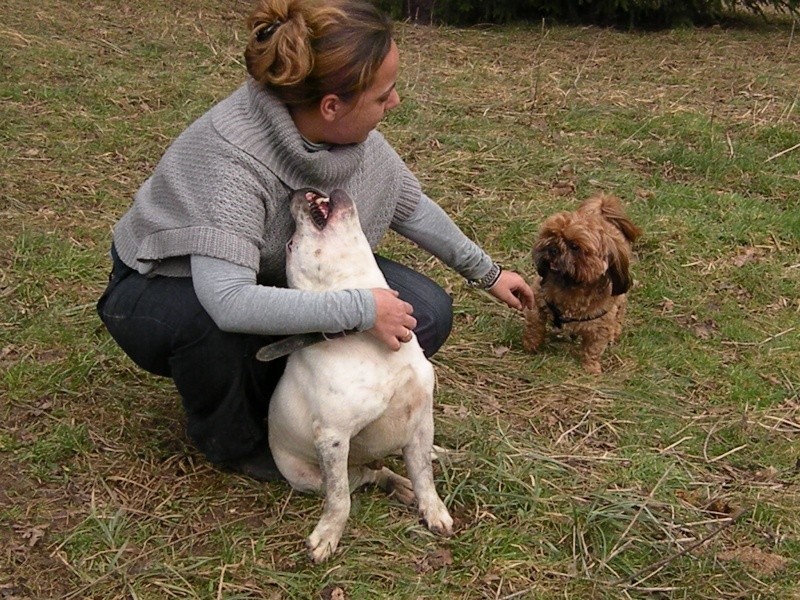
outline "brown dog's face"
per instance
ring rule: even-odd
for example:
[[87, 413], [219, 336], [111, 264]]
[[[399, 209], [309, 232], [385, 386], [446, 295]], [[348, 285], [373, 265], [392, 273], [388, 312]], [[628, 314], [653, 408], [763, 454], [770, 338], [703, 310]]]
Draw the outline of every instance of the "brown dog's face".
[[612, 282], [612, 295], [624, 294], [630, 288], [628, 247], [624, 239], [616, 239], [606, 231], [607, 225], [599, 214], [589, 214], [578, 212], [562, 212], [552, 216], [544, 222], [533, 250], [534, 263], [537, 271], [544, 280], [550, 278], [561, 287], [583, 287], [595, 284], [605, 277]]

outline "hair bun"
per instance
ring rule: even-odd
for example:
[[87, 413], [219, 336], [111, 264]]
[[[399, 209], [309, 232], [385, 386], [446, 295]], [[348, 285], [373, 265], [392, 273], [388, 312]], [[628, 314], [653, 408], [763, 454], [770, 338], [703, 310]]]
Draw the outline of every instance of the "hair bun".
[[277, 19], [270, 24], [266, 23], [262, 23], [255, 27], [253, 34], [258, 43], [263, 43], [269, 39], [272, 35], [283, 23], [281, 19]]
[[313, 58], [306, 21], [302, 13], [297, 10], [289, 10], [288, 5], [285, 11], [269, 10], [262, 6], [253, 12], [248, 21], [250, 37], [245, 53], [245, 58], [248, 71], [253, 78], [260, 83], [274, 87], [282, 87], [299, 83], [309, 74], [313, 66]]
[[317, 102], [327, 94], [336, 94], [343, 97], [353, 97], [368, 87], [372, 78], [392, 47], [392, 21], [377, 9], [371, 0], [257, 0], [254, 8], [247, 21], [248, 41], [244, 56], [248, 72], [254, 80], [270, 89], [286, 104], [297, 105]]

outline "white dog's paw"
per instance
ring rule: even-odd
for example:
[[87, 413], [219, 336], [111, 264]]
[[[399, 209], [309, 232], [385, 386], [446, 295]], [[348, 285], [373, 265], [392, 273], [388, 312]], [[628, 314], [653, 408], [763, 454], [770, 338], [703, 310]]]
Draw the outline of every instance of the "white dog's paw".
[[453, 535], [453, 520], [443, 502], [438, 497], [429, 503], [424, 503], [420, 502], [419, 512], [424, 522], [431, 531], [437, 534], [448, 537]]
[[341, 537], [341, 531], [337, 532], [328, 527], [324, 526], [320, 523], [306, 540], [306, 545], [308, 550], [309, 556], [313, 562], [318, 564], [328, 559], [336, 550]]

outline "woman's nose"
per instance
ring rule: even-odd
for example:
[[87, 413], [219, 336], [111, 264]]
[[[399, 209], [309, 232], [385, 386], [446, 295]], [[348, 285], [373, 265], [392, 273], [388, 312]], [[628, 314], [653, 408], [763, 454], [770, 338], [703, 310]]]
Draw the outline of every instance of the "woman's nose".
[[396, 107], [400, 104], [400, 98], [398, 93], [396, 89], [393, 89], [388, 100], [387, 105], [387, 110], [391, 110]]

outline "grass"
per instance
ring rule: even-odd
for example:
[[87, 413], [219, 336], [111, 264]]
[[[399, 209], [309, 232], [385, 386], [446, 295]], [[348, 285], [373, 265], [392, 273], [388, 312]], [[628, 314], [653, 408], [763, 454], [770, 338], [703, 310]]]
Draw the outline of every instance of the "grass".
[[605, 374], [594, 378], [581, 372], [570, 341], [554, 338], [534, 357], [521, 350], [521, 319], [415, 248], [390, 235], [381, 251], [424, 269], [454, 294], [456, 314], [453, 337], [435, 359], [439, 383], [437, 395], [437, 485], [456, 519], [456, 537], [439, 540], [418, 524], [413, 514], [375, 491], [358, 492], [340, 552], [323, 567], [308, 564], [302, 542], [320, 515], [320, 499], [295, 494], [285, 485], [261, 485], [211, 468], [185, 439], [179, 399], [169, 382], [141, 373], [112, 343], [93, 312], [106, 276], [110, 230], [169, 143], [190, 121], [241, 84], [244, 2], [82, 2], [9, 0], [0, 32], [0, 155], [4, 164], [0, 198], [0, 597], [18, 598], [226, 598], [799, 598], [800, 536], [800, 380], [800, 134], [800, 57], [791, 20], [739, 20], [723, 27], [642, 34], [547, 25], [461, 29], [397, 26], [403, 64], [399, 87], [403, 103], [381, 127], [436, 200], [501, 263], [533, 277], [529, 251], [539, 224], [549, 213], [574, 206], [596, 189], [618, 194], [643, 230], [625, 334], [604, 359]]

